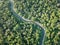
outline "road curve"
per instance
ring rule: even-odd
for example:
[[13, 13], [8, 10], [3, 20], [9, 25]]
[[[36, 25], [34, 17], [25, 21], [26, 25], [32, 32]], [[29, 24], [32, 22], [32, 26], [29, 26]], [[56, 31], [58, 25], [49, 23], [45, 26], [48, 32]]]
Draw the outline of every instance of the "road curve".
[[42, 35], [40, 39], [40, 44], [38, 45], [44, 45], [45, 33], [45, 29], [42, 25], [41, 23], [34, 21], [26, 19], [23, 17], [18, 15], [14, 10], [14, 1], [13, 0], [9, 0], [9, 8], [12, 13], [12, 15], [18, 19], [20, 21], [21, 20], [25, 22], [28, 22], [33, 23], [39, 26], [42, 30], [40, 31], [42, 31]]

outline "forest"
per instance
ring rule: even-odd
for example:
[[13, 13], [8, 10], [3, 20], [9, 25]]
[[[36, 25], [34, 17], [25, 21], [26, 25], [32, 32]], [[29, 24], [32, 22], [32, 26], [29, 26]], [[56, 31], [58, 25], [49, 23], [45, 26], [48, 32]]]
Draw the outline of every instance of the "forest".
[[[60, 0], [0, 0], [0, 45], [60, 45]], [[13, 4], [9, 1], [13, 1], [12, 2], [14, 1], [14, 4]], [[15, 12], [16, 14], [18, 16], [15, 16]], [[24, 20], [28, 20], [29, 21], [24, 21]], [[46, 32], [43, 32], [44, 31]]]

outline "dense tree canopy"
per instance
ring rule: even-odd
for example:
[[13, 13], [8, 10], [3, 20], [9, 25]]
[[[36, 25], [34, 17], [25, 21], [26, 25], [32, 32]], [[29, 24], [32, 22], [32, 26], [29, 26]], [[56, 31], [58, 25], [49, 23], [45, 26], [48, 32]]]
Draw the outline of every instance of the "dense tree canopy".
[[[21, 16], [27, 19], [28, 19], [39, 22], [40, 23], [47, 29], [45, 30], [46, 32], [44, 43], [44, 45], [59, 45], [60, 43], [60, 9], [59, 5], [60, 7], [60, 2], [57, 0], [14, 0], [14, 5], [15, 11], [18, 15], [19, 13], [19, 16]], [[41, 29], [36, 25], [32, 23], [32, 24], [25, 22], [20, 21], [20, 22], [16, 19], [15, 18], [11, 12], [10, 13], [9, 4], [9, 0], [3, 0], [1, 1], [0, 2], [0, 45], [39, 45], [41, 38], [40, 38], [42, 35], [41, 36], [42, 32], [41, 34]]]

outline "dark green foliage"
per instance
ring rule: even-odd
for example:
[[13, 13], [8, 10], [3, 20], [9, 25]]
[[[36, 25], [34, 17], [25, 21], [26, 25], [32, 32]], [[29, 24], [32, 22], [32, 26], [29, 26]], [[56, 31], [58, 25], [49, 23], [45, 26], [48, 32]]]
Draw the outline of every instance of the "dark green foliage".
[[[25, 18], [35, 21], [37, 21], [41, 23], [42, 25], [43, 23], [43, 25], [46, 29], [46, 33], [44, 45], [59, 45], [60, 43], [60, 8], [57, 6], [58, 2], [57, 0], [14, 0], [15, 3], [14, 4], [15, 7], [13, 7], [17, 10], [15, 10], [17, 14], [18, 14], [24, 17]], [[12, 14], [9, 9], [9, 1], [7, 0], [2, 0], [4, 1], [0, 3], [0, 45], [38, 45], [40, 40], [41, 34], [41, 30], [37, 25], [24, 22], [20, 21], [19, 23], [12, 15]]]

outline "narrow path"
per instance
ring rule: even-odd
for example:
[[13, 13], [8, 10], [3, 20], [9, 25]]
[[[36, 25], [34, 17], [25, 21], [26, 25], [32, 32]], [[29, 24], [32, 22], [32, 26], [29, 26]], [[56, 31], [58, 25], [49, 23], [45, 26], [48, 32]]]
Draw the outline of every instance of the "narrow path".
[[45, 33], [45, 28], [43, 27], [41, 23], [34, 21], [26, 19], [23, 17], [18, 15], [14, 10], [14, 1], [13, 0], [9, 0], [9, 4], [10, 8], [9, 6], [11, 13], [12, 11], [12, 15], [18, 19], [19, 21], [22, 20], [22, 21], [27, 22], [33, 23], [39, 26], [42, 30], [40, 31], [42, 31], [42, 35], [40, 39], [41, 39], [40, 42], [40, 44], [38, 45], [44, 45]]

